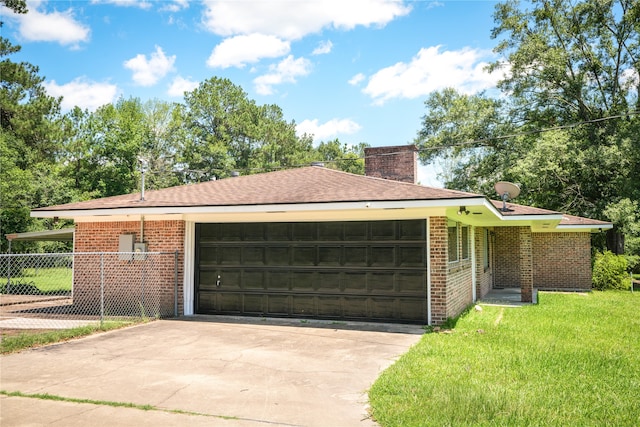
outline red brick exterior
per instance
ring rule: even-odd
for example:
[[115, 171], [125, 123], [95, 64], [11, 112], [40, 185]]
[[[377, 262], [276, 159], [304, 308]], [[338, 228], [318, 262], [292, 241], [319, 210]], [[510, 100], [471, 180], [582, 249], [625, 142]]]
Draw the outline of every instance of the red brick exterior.
[[495, 237], [495, 264], [494, 269], [495, 281], [494, 286], [498, 288], [520, 288], [520, 282], [519, 262], [520, 258], [519, 227], [497, 227], [494, 229]]
[[533, 270], [532, 243], [532, 239], [530, 227], [518, 227], [520, 248], [519, 253], [519, 262], [521, 294], [521, 302], [533, 302], [533, 281], [534, 283]]
[[413, 145], [405, 146], [381, 147], [371, 147], [365, 148], [365, 175], [369, 176], [410, 183], [417, 184], [417, 148]]
[[[74, 249], [75, 253], [92, 252], [117, 252], [119, 248], [119, 235], [124, 234], [134, 234], [136, 242], [140, 242], [141, 221], [114, 221], [112, 222], [80, 222], [76, 224]], [[170, 220], [168, 221], [144, 221], [144, 240], [148, 245], [148, 252], [178, 252], [178, 313], [183, 314], [183, 283], [185, 223], [180, 220]], [[88, 306], [95, 306], [95, 300], [98, 289], [99, 277], [97, 277], [95, 262], [98, 258], [78, 256], [74, 266], [74, 302], [81, 305], [83, 301]], [[162, 289], [157, 290], [161, 296], [160, 303], [163, 312], [173, 312], [174, 308], [175, 264], [175, 255], [167, 254], [157, 258], [161, 264], [155, 264], [152, 272], [155, 283], [163, 283]], [[127, 261], [111, 256], [104, 268], [109, 268], [109, 277], [121, 277], [119, 284], [119, 292], [126, 292], [126, 288], [122, 284], [136, 274], [134, 269], [138, 268], [139, 261]]]
[[591, 259], [591, 237], [589, 233], [533, 233], [533, 249], [534, 279], [535, 287], [539, 289], [561, 290], [566, 289], [591, 289], [592, 282]]
[[443, 323], [447, 317], [447, 262], [448, 258], [447, 243], [448, 239], [447, 232], [447, 217], [430, 217], [429, 222], [430, 252], [429, 256], [430, 268], [430, 279], [431, 319], [433, 325], [438, 325]]
[[[495, 287], [522, 287], [523, 281], [528, 280], [530, 274], [533, 287], [538, 289], [557, 290], [580, 290], [591, 289], [591, 238], [589, 233], [529, 233], [530, 242], [521, 242], [521, 238], [527, 240], [527, 227], [496, 227], [495, 232]], [[529, 256], [522, 253], [527, 247], [531, 247]], [[530, 257], [531, 268], [526, 267]], [[521, 270], [522, 262], [525, 268]]]
[[[491, 290], [493, 283], [493, 261], [492, 257], [494, 250], [491, 237], [492, 235], [492, 231], [481, 227], [476, 227], [474, 236], [475, 244], [476, 280], [476, 295], [477, 299], [481, 299]], [[485, 251], [487, 250], [486, 243], [488, 243], [488, 266], [485, 270], [484, 261]], [[485, 243], [485, 231], [490, 232], [488, 242]]]
[[[472, 287], [472, 262], [471, 258], [465, 260], [461, 259], [461, 245], [458, 245], [460, 261], [448, 262], [448, 236], [447, 229], [449, 220], [445, 217], [431, 217], [429, 221], [430, 241], [430, 273], [431, 285], [430, 289], [431, 301], [431, 319], [433, 325], [439, 325], [445, 322], [447, 318], [452, 318], [460, 314], [467, 306], [473, 302]], [[460, 232], [457, 236], [460, 240]]]

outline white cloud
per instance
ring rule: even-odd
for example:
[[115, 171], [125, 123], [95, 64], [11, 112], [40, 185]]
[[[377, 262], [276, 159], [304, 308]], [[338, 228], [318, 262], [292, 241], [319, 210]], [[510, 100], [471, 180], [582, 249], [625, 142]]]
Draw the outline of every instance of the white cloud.
[[631, 68], [623, 70], [620, 74], [620, 82], [621, 86], [635, 92], [638, 89], [636, 89], [640, 83], [640, 74], [634, 69]]
[[447, 87], [453, 87], [464, 93], [475, 93], [479, 91], [495, 87], [498, 80], [503, 77], [503, 73], [496, 73], [490, 74], [484, 69], [492, 52], [468, 48], [455, 51], [446, 51], [440, 52], [440, 45], [421, 49], [415, 57], [408, 63], [401, 62], [380, 70], [370, 77], [368, 83], [363, 92], [373, 98], [375, 103], [380, 105], [393, 98], [416, 98]]
[[207, 61], [208, 67], [218, 67], [225, 68], [234, 66], [242, 68], [248, 63], [253, 63], [258, 61], [262, 58], [274, 58], [286, 55], [290, 50], [290, 43], [275, 36], [253, 33], [255, 34], [237, 36], [225, 39], [218, 45], [214, 49]]
[[400, 1], [394, 0], [348, 0], [280, 1], [261, 1], [251, 2], [249, 8], [247, 2], [222, 0], [205, 1], [206, 9], [203, 16], [203, 24], [209, 31], [222, 36], [257, 33], [275, 35], [286, 40], [294, 40], [319, 31], [326, 27], [344, 30], [350, 30], [357, 26], [383, 26], [397, 17], [408, 14], [411, 8]]
[[319, 124], [317, 119], [309, 120], [308, 119], [303, 121], [296, 126], [296, 133], [300, 136], [304, 134], [313, 135], [315, 141], [325, 141], [341, 134], [349, 135], [357, 132], [362, 128], [359, 124], [349, 119], [332, 119], [322, 124]]
[[107, 4], [112, 4], [117, 6], [126, 7], [136, 7], [142, 9], [148, 10], [152, 7], [152, 3], [148, 1], [140, 0], [92, 0], [91, 3], [96, 4], [102, 3]]
[[366, 77], [363, 73], [358, 73], [349, 80], [348, 83], [351, 85], [356, 86], [363, 81]]
[[56, 11], [49, 13], [38, 9], [46, 2], [38, 1], [29, 1], [27, 5], [29, 12], [26, 14], [16, 14], [4, 7], [1, 8], [2, 15], [11, 17], [18, 21], [20, 36], [27, 41], [35, 41], [56, 42], [62, 45], [72, 45], [75, 47], [80, 42], [85, 42], [89, 40], [90, 32], [90, 28], [75, 20], [72, 8], [70, 8], [63, 12]]
[[66, 84], [61, 85], [57, 84], [55, 80], [45, 81], [43, 84], [48, 94], [54, 97], [63, 97], [61, 108], [66, 111], [70, 110], [77, 106], [83, 109], [94, 111], [101, 106], [113, 102], [118, 94], [118, 88], [115, 84], [93, 82], [82, 78], [77, 78]]
[[124, 67], [133, 71], [133, 79], [136, 84], [143, 86], [152, 86], [165, 76], [168, 73], [174, 69], [173, 67], [176, 57], [175, 55], [167, 57], [160, 46], [156, 46], [156, 50], [151, 54], [149, 60], [144, 54], [139, 54], [132, 58], [124, 62]]
[[443, 3], [439, 1], [432, 1], [428, 3], [427, 8], [427, 9], [431, 9], [437, 7], [444, 7], [444, 3]]
[[163, 3], [163, 6], [159, 9], [160, 11], [173, 12], [178, 12], [183, 9], [187, 9], [189, 6], [189, 1], [187, 0], [172, 0], [174, 1], [170, 2]]
[[312, 55], [316, 55], [327, 54], [331, 52], [333, 45], [333, 43], [329, 40], [327, 41], [321, 41], [314, 51], [313, 50]]
[[290, 55], [277, 64], [269, 67], [269, 73], [258, 77], [254, 80], [255, 87], [258, 94], [265, 95], [269, 95], [273, 93], [273, 86], [285, 83], [295, 83], [297, 77], [309, 74], [311, 70], [311, 62], [305, 58], [294, 59], [293, 55]]
[[184, 92], [189, 92], [195, 89], [199, 84], [198, 82], [192, 81], [184, 78], [180, 76], [176, 76], [173, 80], [169, 87], [167, 92], [169, 96], [176, 97], [182, 97], [184, 94]]

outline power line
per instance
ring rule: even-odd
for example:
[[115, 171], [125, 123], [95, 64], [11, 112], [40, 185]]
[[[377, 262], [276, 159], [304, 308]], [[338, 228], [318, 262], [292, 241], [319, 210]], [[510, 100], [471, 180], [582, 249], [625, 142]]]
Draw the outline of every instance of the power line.
[[[572, 128], [584, 125], [622, 118], [640, 114], [640, 110], [634, 110], [626, 113], [572, 123], [545, 128], [522, 131], [504, 135], [500, 135], [472, 140], [453, 144], [442, 145], [435, 147], [425, 147], [416, 149], [417, 153], [444, 149], [461, 147], [471, 145], [478, 147], [487, 147], [489, 141], [502, 140], [524, 136], [543, 133]], [[289, 166], [276, 166], [269, 168], [244, 168], [234, 169], [235, 171], [244, 172], [256, 172], [271, 171], [308, 166], [312, 163], [316, 162], [327, 163], [335, 163], [343, 161], [350, 161], [365, 160], [368, 158], [397, 155], [405, 151], [393, 151], [395, 152], [379, 153], [367, 156], [341, 158], [328, 160], [316, 160], [309, 163], [288, 165]], [[222, 172], [230, 172], [226, 169], [214, 168], [209, 171]], [[191, 172], [200, 172], [204, 173], [206, 171], [188, 171]]]

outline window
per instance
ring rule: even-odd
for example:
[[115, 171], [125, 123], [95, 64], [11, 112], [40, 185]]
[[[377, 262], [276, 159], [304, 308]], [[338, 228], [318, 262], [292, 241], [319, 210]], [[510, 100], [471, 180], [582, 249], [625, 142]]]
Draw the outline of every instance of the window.
[[469, 259], [469, 226], [465, 226], [461, 227], [461, 243], [462, 255], [462, 259], [465, 260]]
[[459, 260], [458, 255], [458, 227], [456, 222], [449, 221], [448, 226], [448, 262], [454, 262]]
[[490, 261], [490, 233], [488, 229], [484, 229], [483, 238], [483, 266], [486, 271], [489, 268], [490, 264], [489, 259]]

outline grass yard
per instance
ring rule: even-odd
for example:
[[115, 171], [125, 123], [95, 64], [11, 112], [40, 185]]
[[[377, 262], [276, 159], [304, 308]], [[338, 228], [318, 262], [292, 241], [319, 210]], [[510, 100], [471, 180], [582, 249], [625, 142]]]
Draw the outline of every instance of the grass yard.
[[606, 291], [580, 294], [539, 293], [539, 305], [516, 308], [485, 306], [481, 312], [473, 310], [461, 318], [451, 332], [425, 334], [420, 342], [381, 375], [369, 392], [373, 416], [382, 426], [463, 426], [467, 425], [560, 426], [640, 426], [640, 293]]
[[31, 330], [15, 335], [5, 335], [0, 329], [0, 354], [6, 354], [15, 352], [30, 348], [69, 340], [89, 335], [100, 332], [105, 332], [110, 330], [123, 328], [138, 323], [145, 322], [149, 320], [140, 320], [136, 321], [106, 321], [101, 324], [95, 324], [59, 330], [51, 330], [43, 331]]
[[[53, 294], [70, 291], [72, 287], [72, 282], [73, 274], [71, 268], [59, 267], [53, 267], [51, 268], [24, 268], [19, 276], [11, 277], [11, 281], [14, 285], [12, 286], [20, 291], [17, 292], [22, 292], [26, 289], [38, 294]], [[6, 283], [1, 283], [0, 292], [6, 292]]]

